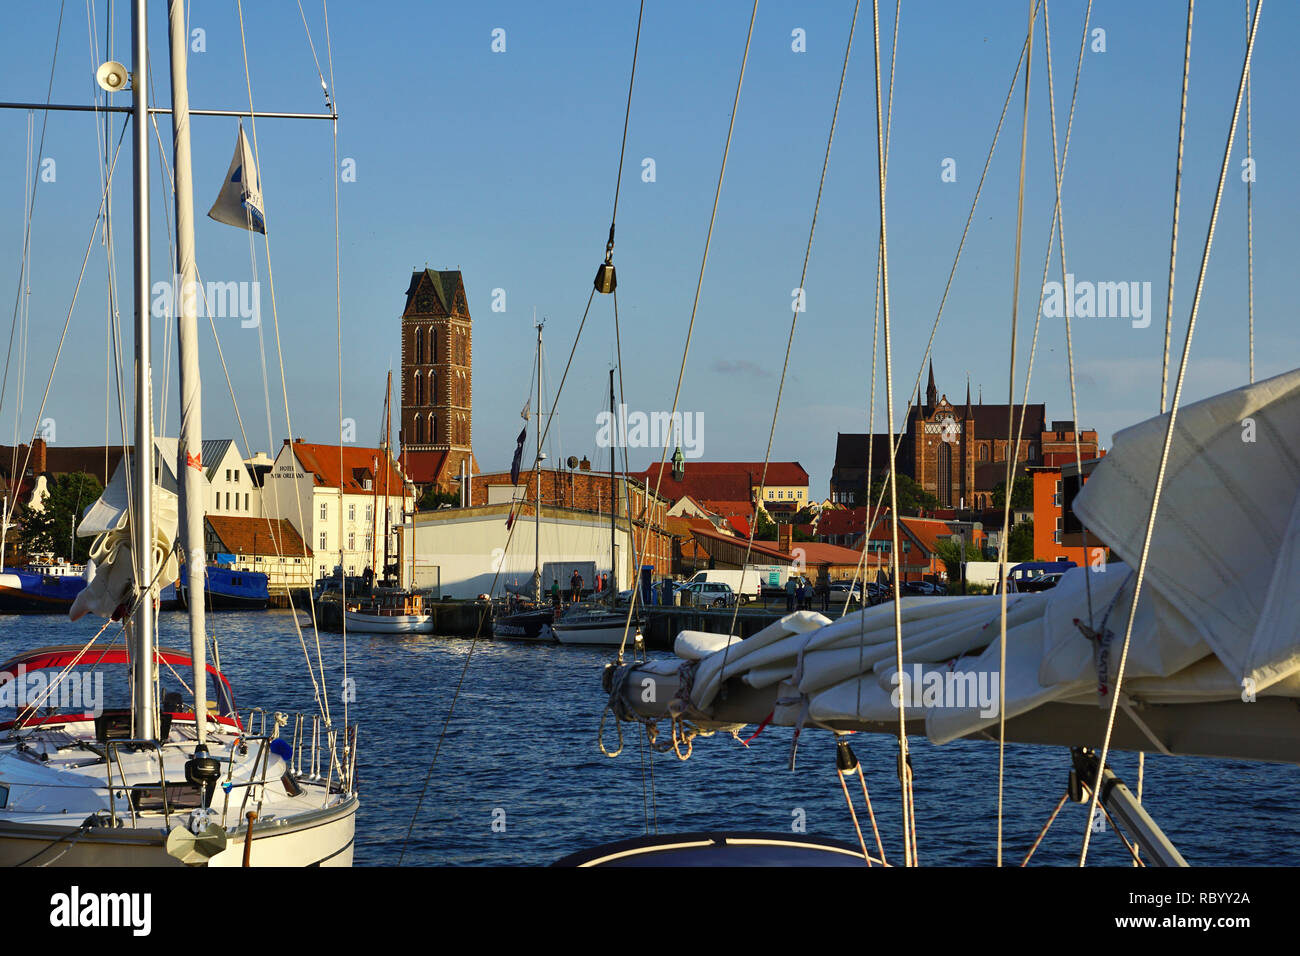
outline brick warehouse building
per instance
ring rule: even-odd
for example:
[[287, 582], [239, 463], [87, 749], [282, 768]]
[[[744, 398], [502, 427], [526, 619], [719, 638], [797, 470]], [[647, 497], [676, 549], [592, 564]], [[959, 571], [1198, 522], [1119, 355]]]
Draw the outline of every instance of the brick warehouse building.
[[[656, 578], [672, 573], [673, 536], [668, 527], [667, 512], [672, 503], [666, 496], [657, 495], [636, 476], [628, 476], [625, 487], [622, 475], [616, 476], [615, 497], [611, 493], [609, 472], [590, 471], [590, 462], [585, 458], [577, 470], [541, 469], [541, 501], [544, 517], [552, 508], [586, 512], [608, 516], [611, 500], [615, 500], [620, 525], [624, 524], [628, 511], [623, 499], [624, 486], [630, 502], [636, 545], [646, 553], [637, 556], [643, 564], [654, 565]], [[493, 473], [477, 476], [472, 483], [472, 506], [482, 506], [519, 502], [516, 520], [533, 520], [532, 504], [537, 498], [536, 473], [530, 469], [520, 471], [517, 485], [511, 485], [509, 472]]]
[[[972, 404], [968, 383], [964, 404], [955, 405], [937, 391], [932, 363], [924, 403], [918, 401], [909, 412], [895, 467], [937, 498], [941, 508], [991, 508], [994, 488], [1005, 480], [1011, 407], [1006, 404]], [[869, 451], [872, 457], [872, 468], [877, 477], [888, 474], [889, 435], [839, 434], [830, 486], [831, 501], [852, 505], [866, 504], [869, 484], [867, 473]], [[1045, 404], [1025, 405], [1023, 430], [1016, 454], [1018, 475], [1044, 462], [1046, 452], [1060, 453], [1064, 434], [1069, 434], [1069, 453], [1073, 457], [1073, 422], [1054, 422], [1048, 430]], [[1097, 432], [1090, 430], [1079, 433], [1084, 459], [1098, 455]], [[1021, 405], [1014, 406], [1018, 426]]]
[[460, 270], [425, 270], [412, 273], [401, 319], [401, 409], [399, 439], [405, 471], [422, 490], [431, 487], [444, 492], [459, 491], [456, 479], [465, 465], [472, 475], [478, 469], [472, 453], [472, 323]]

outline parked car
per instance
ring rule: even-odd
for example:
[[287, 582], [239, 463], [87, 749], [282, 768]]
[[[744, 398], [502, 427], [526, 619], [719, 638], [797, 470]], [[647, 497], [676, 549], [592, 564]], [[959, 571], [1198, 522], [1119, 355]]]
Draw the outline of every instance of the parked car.
[[730, 585], [720, 582], [702, 581], [688, 584], [678, 590], [682, 593], [682, 603], [698, 606], [729, 607], [736, 604], [737, 597]]
[[1033, 578], [1019, 585], [1021, 591], [1028, 592], [1039, 592], [1048, 590], [1054, 588], [1059, 582], [1063, 575], [1061, 572], [1049, 572]]
[[861, 603], [863, 596], [863, 591], [861, 583], [844, 580], [831, 582], [829, 588], [831, 598], [840, 600], [847, 599]]
[[916, 581], [912, 582], [904, 582], [902, 586], [904, 594], [921, 595], [931, 596], [936, 595], [943, 595], [947, 593], [946, 587], [942, 584], [925, 581]]

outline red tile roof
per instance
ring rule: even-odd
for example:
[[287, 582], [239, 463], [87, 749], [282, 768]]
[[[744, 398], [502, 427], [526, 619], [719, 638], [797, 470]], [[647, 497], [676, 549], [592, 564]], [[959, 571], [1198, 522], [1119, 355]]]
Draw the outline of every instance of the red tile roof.
[[288, 520], [224, 515], [207, 515], [205, 520], [216, 536], [230, 553], [252, 555], [311, 556], [311, 551]]
[[[403, 477], [400, 467], [391, 458], [387, 458], [388, 474], [385, 478], [384, 467], [385, 454], [381, 449], [342, 445], [342, 489], [347, 492], [364, 492], [376, 490], [380, 493], [401, 494], [403, 489]], [[294, 441], [292, 447], [303, 470], [315, 474], [317, 486], [340, 488], [340, 446], [298, 442]], [[373, 479], [372, 488], [365, 487], [365, 479]]]
[[[855, 565], [861, 560], [861, 551], [836, 545], [818, 542], [796, 541], [792, 543], [792, 553], [802, 551], [803, 560], [808, 565], [818, 566], [827, 564], [834, 565]], [[756, 542], [755, 545], [762, 544], [767, 548], [776, 549], [775, 541]]]
[[[399, 464], [405, 467], [408, 477], [418, 485], [443, 485], [456, 475], [450, 470], [452, 457], [449, 451], [404, 451]], [[471, 476], [476, 477], [480, 474], [476, 459], [471, 453], [469, 457]]]
[[[764, 462], [737, 462], [687, 461], [685, 465], [684, 482], [676, 483], [679, 487], [686, 482], [694, 480], [696, 476], [709, 478], [732, 477], [752, 481], [754, 486], [760, 485], [764, 471]], [[798, 462], [780, 462], [774, 461], [767, 464], [766, 483], [767, 487], [788, 486], [808, 486], [809, 475]], [[656, 462], [640, 474], [653, 486], [662, 465]], [[664, 473], [662, 487], [674, 482], [671, 476], [671, 462], [662, 466]]]
[[726, 520], [739, 536], [748, 538], [750, 533], [750, 524], [748, 518], [742, 515], [726, 515]]
[[746, 475], [709, 475], [693, 472], [689, 466], [682, 481], [677, 481], [666, 470], [660, 482], [658, 465], [643, 472], [631, 473], [630, 477], [643, 481], [652, 491], [657, 485], [660, 495], [674, 502], [687, 495], [701, 505], [717, 513], [722, 513], [713, 505], [724, 503], [731, 507], [738, 503], [745, 514], [752, 510], [750, 481]]

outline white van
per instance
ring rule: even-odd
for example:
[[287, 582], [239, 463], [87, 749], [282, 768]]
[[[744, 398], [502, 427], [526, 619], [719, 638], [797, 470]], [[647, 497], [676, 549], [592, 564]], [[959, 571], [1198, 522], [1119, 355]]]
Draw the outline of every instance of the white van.
[[699, 571], [686, 581], [686, 585], [706, 582], [725, 583], [736, 593], [739, 603], [743, 604], [758, 599], [762, 579], [756, 569], [751, 567], [744, 570], [705, 570]]

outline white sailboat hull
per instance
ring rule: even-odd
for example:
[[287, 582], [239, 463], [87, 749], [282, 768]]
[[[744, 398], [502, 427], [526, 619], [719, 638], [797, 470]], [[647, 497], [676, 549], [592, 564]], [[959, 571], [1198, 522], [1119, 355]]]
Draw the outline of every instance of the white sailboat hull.
[[373, 615], [355, 612], [347, 612], [346, 617], [348, 631], [363, 633], [390, 634], [433, 634], [434, 627], [433, 616], [421, 614], [415, 615]]
[[[0, 866], [120, 867], [161, 866], [181, 866], [180, 861], [166, 853], [167, 832], [162, 826], [147, 829], [121, 828], [96, 828], [78, 836], [76, 826], [23, 823], [8, 820], [0, 821]], [[337, 803], [310, 814], [297, 815], [287, 823], [275, 818], [254, 824], [250, 867], [352, 866], [358, 798], [355, 794], [340, 797]], [[208, 860], [207, 866], [242, 866], [247, 826], [228, 827], [228, 847]]]
[[[580, 645], [619, 646], [624, 643], [624, 623], [601, 625], [565, 625], [557, 623], [552, 628], [555, 637], [561, 644]], [[644, 639], [641, 627], [636, 623], [628, 632], [629, 644]]]

